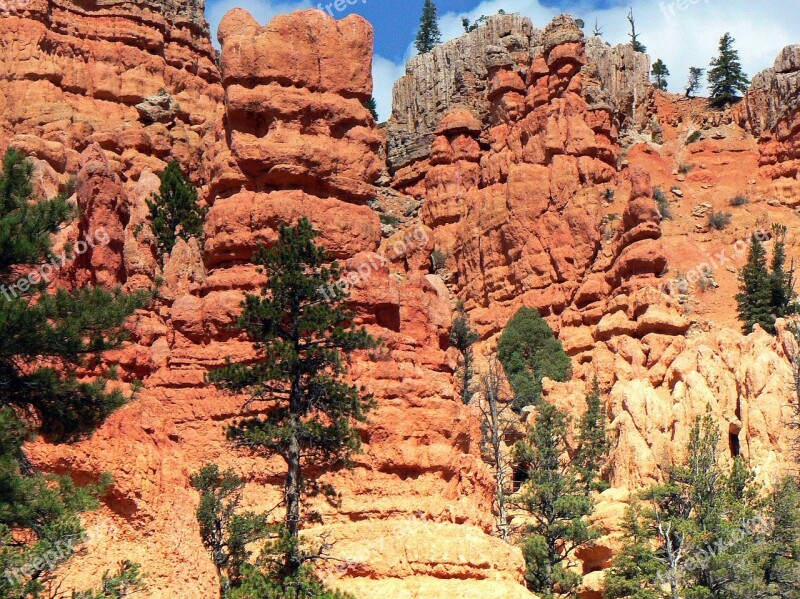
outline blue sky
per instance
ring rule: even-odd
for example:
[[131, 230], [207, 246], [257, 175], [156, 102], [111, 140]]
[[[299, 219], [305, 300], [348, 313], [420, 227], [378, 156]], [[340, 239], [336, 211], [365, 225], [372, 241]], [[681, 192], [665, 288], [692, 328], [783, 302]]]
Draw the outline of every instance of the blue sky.
[[[663, 58], [671, 72], [669, 82], [671, 91], [682, 92], [690, 65], [705, 67], [715, 54], [719, 38], [728, 31], [736, 38], [745, 70], [751, 77], [764, 68], [771, 67], [780, 49], [787, 45], [800, 42], [800, 14], [795, 0], [438, 0], [437, 4], [440, 26], [445, 41], [463, 33], [461, 19], [464, 15], [473, 20], [483, 14], [494, 14], [500, 9], [529, 16], [536, 27], [542, 28], [557, 14], [567, 12], [585, 20], [590, 31], [597, 19], [607, 42], [615, 44], [627, 41], [627, 10], [633, 5], [641, 40], [647, 47], [652, 59]], [[375, 30], [375, 53], [373, 63], [374, 92], [382, 121], [390, 115], [392, 85], [404, 72], [404, 64], [415, 52], [413, 44], [424, 0], [348, 0], [340, 0], [337, 11], [333, 0], [207, 0], [206, 12], [215, 38], [217, 25], [225, 12], [236, 7], [246, 8], [260, 23], [266, 24], [274, 15], [295, 10], [330, 6], [329, 10], [335, 18], [343, 18], [352, 13], [359, 14], [371, 22]]]

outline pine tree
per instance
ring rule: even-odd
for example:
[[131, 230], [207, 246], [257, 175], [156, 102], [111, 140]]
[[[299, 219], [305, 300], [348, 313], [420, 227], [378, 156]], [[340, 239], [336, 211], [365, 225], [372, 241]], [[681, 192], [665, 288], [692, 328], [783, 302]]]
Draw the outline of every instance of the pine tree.
[[103, 576], [100, 589], [96, 590], [86, 591], [72, 594], [72, 599], [124, 599], [146, 588], [140, 569], [140, 565], [124, 559], [120, 564], [116, 573], [112, 574], [105, 572]]
[[651, 72], [651, 74], [655, 77], [656, 81], [655, 85], [657, 89], [666, 91], [668, 86], [666, 78], [670, 75], [670, 73], [665, 63], [659, 58], [653, 65]]
[[126, 400], [121, 391], [107, 392], [103, 378], [90, 383], [79, 381], [74, 373], [91, 358], [96, 358], [106, 350], [118, 347], [125, 338], [122, 326], [125, 320], [145, 299], [89, 287], [75, 292], [48, 290], [52, 270], [50, 237], [76, 214], [64, 195], [51, 199], [33, 200], [32, 163], [17, 151], [9, 150], [3, 158], [0, 179], [0, 345], [3, 349], [0, 359], [0, 570], [7, 577], [0, 591], [2, 598], [38, 597], [52, 589], [54, 567], [70, 558], [73, 550], [85, 537], [77, 514], [98, 506], [97, 498], [108, 490], [111, 480], [105, 475], [95, 484], [78, 488], [69, 476], [42, 475], [28, 462], [22, 444], [37, 433], [54, 442], [69, 442], [89, 433]]
[[753, 327], [757, 324], [769, 332], [774, 334], [775, 317], [772, 307], [772, 280], [767, 267], [766, 251], [758, 236], [752, 235], [747, 262], [739, 276], [740, 286], [740, 291], [736, 296], [739, 318], [743, 325], [744, 335], [753, 332]]
[[750, 83], [742, 68], [738, 53], [733, 47], [735, 40], [727, 32], [721, 39], [719, 45], [719, 56], [712, 59], [708, 77], [711, 92], [710, 103], [716, 108], [721, 108], [737, 102], [741, 99], [737, 92], [744, 94]]
[[628, 515], [630, 533], [623, 549], [615, 559], [607, 577], [604, 596], [611, 598], [636, 597], [643, 599], [662, 597], [695, 599], [704, 598], [798, 597], [798, 564], [797, 542], [800, 537], [800, 511], [797, 506], [797, 481], [781, 484], [766, 499], [754, 480], [754, 475], [737, 456], [727, 475], [716, 459], [721, 435], [710, 415], [697, 419], [691, 432], [686, 463], [669, 470], [666, 482], [649, 488], [641, 494], [649, 509], [634, 505]]
[[620, 552], [615, 556], [612, 566], [607, 572], [604, 579], [605, 586], [603, 596], [608, 599], [660, 599], [664, 596], [660, 591], [659, 582], [659, 574], [662, 570], [662, 563], [656, 556], [653, 546], [649, 519], [643, 514], [641, 506], [638, 502], [632, 504], [627, 510], [623, 527], [625, 542]]
[[208, 464], [191, 477], [191, 485], [201, 493], [200, 501], [196, 513], [202, 539], [204, 544], [211, 554], [212, 560], [217, 570], [222, 599], [227, 598], [232, 590], [241, 586], [244, 581], [244, 572], [248, 569], [251, 553], [247, 548], [251, 543], [276, 536], [275, 528], [269, 525], [267, 516], [250, 512], [238, 512], [244, 481], [231, 470], [221, 472], [217, 464]]
[[378, 121], [379, 117], [377, 111], [377, 106], [375, 98], [372, 97], [364, 103], [364, 107], [368, 109], [376, 122]]
[[525, 577], [531, 590], [546, 596], [553, 592], [568, 593], [579, 583], [580, 577], [566, 569], [572, 559], [573, 552], [600, 536], [587, 524], [586, 519], [593, 511], [593, 500], [584, 492], [578, 472], [569, 459], [565, 442], [569, 425], [569, 418], [554, 406], [546, 402], [538, 404], [535, 424], [529, 430], [527, 436], [514, 446], [514, 461], [527, 475], [527, 480], [513, 500], [515, 506], [531, 515], [533, 522], [526, 528], [523, 549], [527, 564]]
[[450, 339], [451, 345], [457, 349], [461, 355], [461, 398], [464, 405], [469, 404], [472, 393], [471, 386], [473, 374], [473, 366], [472, 345], [479, 339], [479, 335], [472, 329], [468, 321], [462, 305], [459, 306], [458, 314], [454, 320], [451, 328]]
[[635, 52], [646, 53], [647, 49], [645, 45], [640, 42], [636, 30], [636, 26], [632, 8], [631, 8], [627, 17], [631, 28], [631, 31], [629, 35], [631, 44]]
[[799, 308], [797, 301], [797, 295], [794, 289], [794, 267], [786, 268], [786, 252], [785, 247], [788, 230], [785, 225], [774, 224], [772, 228], [775, 242], [771, 264], [771, 281], [772, 299], [771, 303], [776, 316], [780, 318], [796, 314]]
[[[244, 481], [230, 469], [222, 473], [216, 464], [208, 464], [191, 477], [192, 485], [202, 494], [196, 514], [204, 544], [209, 551], [218, 573], [220, 585], [220, 598], [225, 599], [252, 599], [256, 597], [270, 599], [353, 599], [348, 595], [328, 590], [307, 566], [301, 567], [299, 573], [290, 579], [281, 578], [281, 562], [274, 557], [286, 549], [286, 538], [282, 536], [280, 527], [269, 523], [269, 513], [257, 514], [253, 512], [239, 510]], [[260, 555], [255, 560], [249, 547], [261, 546]]]
[[517, 409], [540, 403], [543, 377], [547, 377], [556, 381], [565, 382], [571, 378], [571, 362], [560, 341], [555, 338], [552, 330], [536, 309], [522, 307], [507, 324], [498, 342], [498, 355], [515, 396], [514, 404]]
[[796, 478], [787, 477], [780, 481], [771, 494], [766, 509], [766, 520], [770, 525], [766, 535], [765, 549], [763, 553], [764, 573], [762, 579], [769, 592], [776, 597], [800, 597], [800, 487]]
[[415, 43], [416, 48], [419, 54], [424, 54], [429, 52], [437, 45], [441, 43], [441, 33], [437, 21], [437, 8], [435, 4], [432, 0], [425, 0], [422, 14], [420, 20], [420, 24]]
[[695, 67], [690, 67], [689, 77], [686, 89], [685, 98], [692, 98], [699, 90], [702, 84], [702, 80], [706, 69]]
[[190, 238], [201, 239], [203, 232], [203, 223], [208, 209], [199, 205], [197, 189], [184, 177], [179, 163], [171, 162], [160, 176], [161, 182], [159, 193], [146, 201], [150, 212], [148, 218], [158, 244], [158, 250], [162, 255], [170, 253], [180, 237], [187, 242]]
[[[284, 498], [285, 513], [279, 546], [281, 566], [274, 574], [279, 584], [291, 584], [303, 571], [303, 567], [320, 555], [301, 548], [299, 534], [304, 515], [303, 505], [308, 495], [323, 493], [330, 497], [331, 489], [317, 482], [316, 476], [324, 470], [349, 465], [349, 458], [360, 446], [356, 425], [373, 405], [373, 399], [360, 388], [341, 381], [346, 369], [345, 359], [356, 350], [374, 348], [377, 344], [364, 329], [357, 329], [353, 323], [353, 314], [346, 306], [347, 294], [334, 285], [342, 277], [342, 271], [313, 240], [318, 234], [305, 217], [294, 226], [281, 225], [278, 242], [271, 249], [259, 248], [253, 260], [269, 278], [260, 295], [247, 294], [237, 325], [258, 347], [263, 357], [257, 362], [232, 363], [210, 374], [210, 380], [228, 391], [250, 395], [248, 410], [255, 404], [264, 405], [264, 416], [244, 418], [229, 429], [228, 437], [239, 445], [269, 457], [277, 456], [283, 460]], [[332, 295], [323, 292], [327, 287]]]
[[588, 494], [592, 491], [602, 491], [608, 488], [608, 484], [600, 479], [600, 471], [603, 463], [607, 457], [610, 446], [607, 428], [607, 420], [601, 399], [598, 378], [594, 378], [592, 391], [586, 397], [587, 410], [580, 419], [577, 438], [578, 446], [574, 460], [574, 466], [579, 476], [585, 492]]

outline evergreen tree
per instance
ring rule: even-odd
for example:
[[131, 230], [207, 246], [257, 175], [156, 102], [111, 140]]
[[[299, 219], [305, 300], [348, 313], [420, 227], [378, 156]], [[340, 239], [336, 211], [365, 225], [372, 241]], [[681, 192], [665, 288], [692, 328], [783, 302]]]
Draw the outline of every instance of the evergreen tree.
[[[485, 15], [482, 15], [473, 22], [470, 22], [470, 19], [466, 17], [462, 17], [461, 22], [464, 29], [465, 33], [470, 33], [474, 31], [479, 27], [484, 24], [489, 20], [489, 17]], [[502, 15], [506, 14], [504, 10], [500, 9], [497, 14]]]
[[163, 255], [171, 252], [179, 237], [187, 241], [193, 237], [200, 241], [203, 233], [203, 223], [208, 209], [199, 205], [197, 189], [184, 177], [179, 163], [171, 162], [160, 176], [161, 182], [159, 193], [146, 201], [150, 212], [148, 218], [157, 241], [159, 252]]
[[514, 404], [517, 409], [538, 404], [541, 398], [542, 380], [546, 376], [556, 381], [565, 382], [571, 378], [571, 362], [569, 357], [564, 351], [562, 343], [555, 338], [552, 330], [536, 309], [522, 307], [507, 324], [498, 342], [498, 355], [515, 396]]
[[437, 8], [435, 4], [432, 0], [425, 0], [422, 14], [420, 20], [420, 26], [416, 37], [415, 46], [419, 54], [424, 54], [429, 52], [437, 45], [441, 43], [441, 33], [437, 21]]
[[657, 557], [653, 549], [652, 534], [649, 520], [642, 512], [641, 506], [636, 502], [627, 510], [623, 527], [625, 542], [621, 551], [615, 556], [612, 567], [608, 571], [604, 579], [605, 585], [603, 596], [608, 599], [659, 599], [663, 596], [659, 584], [659, 575], [662, 571], [662, 563]]
[[716, 108], [721, 108], [737, 102], [742, 98], [737, 93], [745, 93], [750, 82], [743, 71], [737, 50], [733, 48], [734, 40], [728, 32], [721, 39], [719, 45], [719, 56], [711, 60], [711, 68], [708, 73], [708, 79], [711, 91], [710, 104]]
[[74, 292], [47, 289], [52, 269], [50, 236], [76, 215], [65, 196], [33, 201], [32, 163], [16, 150], [9, 150], [3, 158], [0, 179], [0, 366], [0, 568], [6, 579], [0, 589], [0, 598], [38, 597], [52, 589], [54, 568], [68, 559], [84, 537], [78, 514], [98, 506], [97, 498], [107, 491], [111, 477], [103, 476], [96, 484], [78, 488], [69, 476], [42, 475], [30, 465], [23, 449], [24, 442], [37, 433], [54, 442], [72, 441], [92, 431], [114, 410], [126, 400], [120, 391], [107, 392], [103, 378], [88, 384], [77, 379], [74, 372], [107, 349], [118, 347], [125, 337], [122, 326], [126, 318], [145, 301], [141, 296], [133, 297], [90, 287]]
[[595, 539], [600, 535], [588, 525], [585, 518], [593, 512], [593, 500], [585, 493], [577, 470], [568, 457], [565, 441], [569, 423], [568, 417], [551, 404], [542, 401], [538, 406], [536, 420], [524, 440], [518, 442], [514, 448], [514, 460], [527, 476], [527, 480], [513, 500], [515, 506], [532, 515], [532, 523], [527, 526], [522, 548], [527, 564], [525, 578], [531, 590], [546, 597], [554, 592], [564, 594], [572, 592], [581, 578], [567, 569], [574, 551]]
[[772, 279], [767, 268], [767, 261], [765, 248], [757, 236], [752, 235], [747, 262], [739, 276], [740, 286], [740, 291], [736, 296], [739, 318], [743, 324], [743, 333], [750, 334], [757, 323], [769, 333], [774, 333], [775, 316], [772, 309]]
[[[228, 436], [236, 443], [268, 457], [279, 456], [283, 462], [285, 516], [277, 549], [281, 565], [272, 574], [278, 585], [296, 584], [306, 565], [320, 555], [301, 549], [299, 534], [304, 515], [303, 504], [308, 495], [322, 493], [332, 499], [333, 490], [317, 483], [316, 476], [326, 469], [349, 465], [349, 456], [360, 448], [360, 440], [354, 424], [365, 420], [365, 414], [373, 405], [373, 398], [362, 389], [341, 381], [346, 369], [345, 359], [356, 350], [374, 348], [377, 343], [363, 330], [353, 326], [353, 314], [346, 306], [347, 294], [332, 283], [340, 281], [342, 271], [336, 262], [330, 263], [323, 249], [313, 244], [317, 233], [305, 217], [294, 226], [281, 225], [278, 242], [271, 249], [259, 248], [253, 260], [267, 274], [268, 280], [260, 295], [247, 294], [237, 325], [257, 344], [263, 358], [255, 362], [233, 363], [210, 374], [210, 380], [228, 391], [250, 395], [248, 410], [256, 403], [265, 407], [263, 416], [244, 418], [229, 429]], [[333, 291], [325, 297], [325, 288]]]
[[579, 423], [577, 438], [578, 446], [574, 460], [574, 465], [584, 489], [588, 495], [591, 491], [602, 491], [608, 488], [608, 484], [600, 479], [601, 466], [607, 457], [610, 445], [607, 428], [607, 420], [601, 399], [598, 378], [594, 378], [592, 391], [586, 397], [587, 408]]
[[100, 589], [76, 593], [72, 592], [72, 599], [123, 599], [137, 593], [145, 588], [143, 577], [138, 564], [125, 560], [119, 565], [117, 572], [113, 575], [107, 572], [103, 575]]
[[212, 560], [217, 570], [222, 599], [227, 598], [232, 590], [241, 586], [244, 581], [243, 575], [248, 566], [251, 554], [247, 547], [250, 543], [275, 536], [275, 528], [269, 525], [267, 515], [259, 515], [249, 512], [238, 513], [244, 481], [231, 470], [221, 472], [216, 464], [208, 464], [191, 477], [191, 483], [201, 494], [196, 514], [204, 544], [211, 554]]
[[771, 302], [775, 315], [780, 318], [796, 314], [798, 310], [797, 295], [794, 289], [794, 267], [786, 268], [786, 237], [788, 230], [785, 225], [774, 224], [772, 228], [775, 242], [771, 264], [771, 288], [772, 298]]
[[721, 434], [709, 415], [697, 419], [691, 433], [686, 464], [669, 470], [667, 482], [644, 491], [641, 496], [651, 507], [645, 511], [634, 505], [628, 515], [630, 534], [623, 549], [616, 558], [606, 578], [605, 597], [637, 597], [643, 599], [662, 597], [697, 599], [705, 598], [746, 599], [753, 597], [798, 597], [798, 540], [800, 536], [800, 512], [798, 508], [797, 482], [786, 480], [765, 498], [753, 481], [753, 475], [740, 458], [736, 458], [729, 472], [725, 474], [716, 457]]
[[473, 374], [473, 366], [472, 345], [479, 339], [479, 335], [472, 329], [468, 321], [462, 305], [459, 305], [458, 314], [454, 320], [451, 328], [450, 339], [451, 345], [457, 349], [461, 355], [461, 397], [462, 401], [465, 405], [469, 403], [472, 395], [471, 385]]
[[693, 97], [699, 90], [702, 84], [702, 79], [706, 69], [695, 67], [690, 67], [689, 78], [687, 83], [685, 96], [689, 98]]
[[[269, 522], [270, 513], [259, 514], [239, 510], [244, 481], [231, 470], [221, 472], [217, 465], [209, 463], [191, 477], [192, 485], [202, 494], [196, 513], [204, 544], [209, 551], [218, 573], [220, 584], [221, 599], [352, 599], [348, 595], [329, 591], [307, 565], [302, 566], [296, 575], [287, 578], [282, 576], [282, 562], [280, 557], [287, 547], [288, 542], [281, 528]], [[248, 547], [261, 546], [260, 554], [256, 558]]]
[[379, 117], [377, 111], [377, 106], [375, 98], [372, 97], [364, 103], [364, 107], [368, 109], [376, 122], [378, 121]]
[[669, 70], [664, 62], [659, 58], [652, 66], [651, 74], [655, 77], [656, 81], [655, 86], [659, 89], [665, 91], [667, 90], [667, 78], [670, 74]]
[[642, 53], [646, 53], [647, 49], [645, 45], [640, 42], [636, 29], [635, 20], [633, 14], [632, 8], [631, 8], [627, 17], [631, 28], [631, 31], [629, 35], [630, 39], [630, 42], [633, 47], [634, 51]]
[[763, 553], [763, 583], [774, 597], [800, 598], [800, 490], [797, 479], [793, 477], [786, 477], [776, 486], [771, 495], [766, 510], [766, 520], [770, 525], [766, 533], [765, 551]]

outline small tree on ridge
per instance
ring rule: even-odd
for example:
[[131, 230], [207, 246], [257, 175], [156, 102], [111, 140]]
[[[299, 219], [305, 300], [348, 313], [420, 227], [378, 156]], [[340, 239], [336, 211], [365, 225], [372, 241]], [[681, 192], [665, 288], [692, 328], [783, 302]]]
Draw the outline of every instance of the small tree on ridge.
[[719, 45], [719, 55], [711, 61], [711, 68], [708, 73], [708, 80], [710, 87], [710, 104], [716, 108], [722, 108], [729, 104], [733, 104], [742, 99], [739, 93], [744, 94], [747, 90], [750, 82], [743, 70], [740, 61], [738, 51], [733, 48], [734, 40], [728, 32], [721, 39]]
[[437, 45], [441, 43], [441, 33], [437, 21], [437, 8], [435, 3], [431, 0], [425, 0], [422, 14], [421, 14], [419, 30], [416, 37], [415, 46], [419, 54], [424, 54], [429, 52]]

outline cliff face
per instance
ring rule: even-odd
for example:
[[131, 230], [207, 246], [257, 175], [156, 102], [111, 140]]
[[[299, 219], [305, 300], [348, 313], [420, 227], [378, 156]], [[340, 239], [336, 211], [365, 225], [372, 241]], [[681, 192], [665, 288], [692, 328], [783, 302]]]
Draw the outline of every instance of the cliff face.
[[[115, 488], [101, 511], [87, 517], [95, 537], [65, 570], [66, 585], [83, 589], [123, 558], [142, 563], [152, 597], [215, 597], [216, 575], [198, 534], [189, 475], [210, 461], [233, 468], [247, 480], [245, 507], [262, 511], [275, 505], [280, 491], [270, 462], [230, 447], [223, 430], [241, 411], [245, 399], [226, 396], [204, 383], [208, 369], [255, 355], [252, 345], [229, 329], [244, 295], [264, 281], [250, 261], [257, 245], [275, 241], [278, 223], [307, 215], [322, 233], [321, 243], [354, 274], [353, 301], [360, 322], [386, 341], [389, 357], [358, 356], [350, 375], [375, 393], [379, 406], [361, 432], [364, 446], [353, 471], [324, 475], [342, 494], [342, 506], [318, 505], [324, 524], [308, 526], [308, 535], [330, 533], [338, 561], [323, 566], [326, 579], [360, 597], [524, 597], [522, 552], [492, 537], [492, 474], [480, 458], [480, 425], [476, 408], [462, 405], [455, 388], [456, 353], [447, 342], [455, 301], [460, 298], [481, 335], [479, 362], [492, 353], [497, 334], [520, 305], [535, 306], [546, 316], [573, 358], [574, 381], [544, 384], [547, 398], [579, 416], [588, 384], [597, 375], [607, 401], [615, 450], [605, 472], [613, 487], [600, 497], [597, 521], [607, 534], [599, 545], [577, 556], [586, 578], [583, 597], [596, 597], [600, 577], [618, 545], [621, 517], [631, 491], [661, 478], [664, 468], [683, 457], [693, 419], [710, 408], [726, 436], [719, 454], [725, 461], [740, 453], [767, 483], [787, 466], [790, 371], [781, 342], [759, 331], [748, 337], [714, 324], [733, 311], [723, 300], [707, 299], [717, 312], [704, 313], [673, 279], [745, 237], [765, 215], [777, 222], [788, 212], [767, 202], [773, 183], [768, 167], [756, 175], [761, 146], [743, 129], [719, 129], [722, 118], [704, 120], [703, 141], [688, 147], [684, 142], [701, 109], [649, 89], [647, 56], [584, 36], [570, 17], [560, 17], [540, 31], [518, 15], [493, 16], [485, 26], [413, 60], [395, 89], [393, 116], [383, 134], [363, 104], [371, 95], [371, 27], [356, 15], [337, 22], [317, 10], [279, 16], [263, 28], [241, 9], [230, 12], [220, 25], [219, 70], [199, 4], [113, 2], [87, 5], [49, 4], [1, 20], [0, 147], [17, 146], [37, 158], [37, 185], [54, 192], [76, 174], [82, 218], [63, 233], [57, 243], [84, 239], [103, 228], [113, 241], [88, 252], [60, 273], [62, 285], [121, 284], [132, 290], [163, 280], [156, 307], [135, 315], [131, 344], [109, 356], [126, 388], [137, 377], [145, 387], [91, 438], [70, 447], [33, 443], [28, 453], [40, 467], [90, 480], [110, 470]], [[189, 172], [209, 209], [202, 245], [182, 242], [159, 264], [144, 202], [159, 186], [157, 174], [173, 158]], [[755, 204], [724, 237], [701, 232], [692, 218], [699, 206], [725, 206], [727, 185], [747, 187]], [[791, 109], [766, 90], [763, 101], [748, 95], [746, 125], [754, 130], [757, 111], [773, 111], [777, 133]], [[653, 186], [680, 191], [674, 195], [675, 222], [660, 221]], [[735, 274], [715, 265], [725, 298], [735, 294]], [[699, 165], [688, 176], [677, 173], [682, 160]], [[381, 225], [380, 212], [396, 215], [398, 225]], [[789, 155], [778, 153], [775, 164], [791, 165]]]
[[[209, 461], [236, 468], [248, 482], [246, 504], [259, 510], [276, 504], [278, 492], [269, 462], [233, 450], [224, 439], [224, 428], [239, 413], [244, 400], [223, 395], [204, 383], [205, 372], [224, 363], [226, 355], [239, 360], [254, 355], [252, 346], [228, 330], [246, 292], [256, 290], [263, 278], [249, 261], [257, 245], [274, 241], [278, 224], [307, 214], [322, 232], [322, 244], [360, 278], [352, 294], [360, 322], [385, 341], [392, 354], [376, 362], [365, 355], [353, 365], [352, 376], [373, 390], [380, 407], [362, 432], [365, 450], [352, 471], [328, 478], [343, 495], [338, 510], [320, 504], [325, 525], [308, 528], [311, 535], [329, 533], [338, 540], [335, 555], [343, 560], [324, 574], [364, 596], [524, 596], [521, 553], [487, 534], [491, 524], [491, 474], [479, 458], [480, 429], [474, 415], [458, 401], [453, 386], [454, 354], [447, 350], [451, 313], [449, 291], [428, 266], [433, 248], [430, 230], [419, 223], [384, 239], [377, 213], [367, 205], [385, 168], [380, 156], [383, 138], [363, 102], [371, 96], [371, 27], [357, 16], [336, 22], [317, 10], [280, 17], [262, 28], [244, 11], [231, 11], [220, 25], [221, 72], [192, 93], [214, 108], [202, 124], [187, 124], [179, 113], [170, 124], [144, 124], [133, 104], [163, 86], [182, 108], [190, 103], [167, 81], [156, 78], [130, 99], [103, 100], [126, 118], [121, 125], [103, 119], [103, 141], [92, 137], [75, 161], [80, 164], [76, 201], [87, 216], [65, 231], [63, 241], [81, 239], [101, 227], [114, 239], [111, 245], [93, 249], [62, 273], [63, 284], [121, 283], [130, 288], [146, 286], [163, 277], [158, 307], [138, 314], [132, 325], [133, 343], [109, 357], [127, 380], [138, 376], [145, 384], [135, 401], [115, 414], [93, 438], [72, 446], [32, 445], [30, 455], [44, 468], [71, 472], [82, 481], [112, 471], [116, 484], [105, 509], [88, 520], [90, 531], [105, 531], [100, 542], [68, 567], [66, 583], [82, 588], [124, 556], [143, 564], [152, 597], [210, 597], [216, 594], [215, 574], [199, 538], [193, 512], [197, 499], [187, 477]], [[167, 158], [178, 158], [200, 184], [209, 207], [202, 258], [197, 245], [180, 242], [162, 266], [157, 263], [144, 202], [158, 187], [157, 173]], [[198, 156], [157, 155], [144, 143], [159, 130], [170, 136], [188, 126], [198, 129]], [[70, 167], [35, 151], [43, 185], [62, 185]], [[98, 116], [69, 93], [58, 91], [72, 108], [72, 120], [82, 126]], [[107, 73], [104, 85], [117, 90], [127, 72], [118, 67], [116, 79]], [[169, 110], [170, 103], [154, 98], [147, 104]], [[37, 144], [45, 143], [43, 130], [28, 135]], [[24, 138], [12, 137], [10, 143], [25, 150]], [[120, 148], [131, 137], [136, 148]]]
[[773, 68], [765, 70], [756, 76], [742, 103], [734, 109], [734, 118], [744, 127], [761, 137], [761, 158], [759, 163], [766, 175], [778, 181], [777, 190], [783, 200], [793, 204], [792, 184], [780, 179], [797, 179], [800, 175], [800, 45], [787, 46], [777, 57]]
[[[462, 300], [483, 336], [482, 353], [491, 354], [497, 334], [520, 306], [535, 306], [548, 320], [573, 358], [578, 383], [550, 385], [549, 398], [574, 413], [588, 382], [596, 375], [609, 395], [608, 412], [617, 440], [608, 476], [615, 488], [630, 489], [659, 480], [664, 465], [680, 459], [694, 419], [710, 406], [736, 450], [777, 472], [788, 443], [781, 424], [789, 417], [781, 397], [789, 373], [780, 345], [768, 340], [744, 341], [738, 333], [723, 335], [700, 333], [705, 326], [687, 310], [669, 275], [670, 240], [665, 244], [662, 222], [653, 199], [654, 178], [664, 190], [664, 175], [678, 184], [663, 164], [672, 151], [686, 152], [676, 129], [687, 124], [664, 113], [652, 91], [638, 91], [631, 52], [600, 45], [596, 39], [585, 40], [571, 18], [559, 17], [541, 32], [540, 52], [523, 61], [490, 68], [485, 116], [457, 101], [435, 104], [442, 115], [434, 132], [430, 153], [395, 172], [393, 186], [422, 201], [420, 220], [432, 229], [437, 249], [445, 255], [450, 289]], [[637, 110], [674, 142], [623, 148], [619, 134], [620, 106], [632, 106], [637, 97]], [[713, 156], [745, 149], [729, 141], [721, 140], [691, 149], [708, 165], [693, 177], [706, 194], [713, 177], [724, 177], [732, 159]], [[752, 388], [750, 356], [768, 364], [769, 376]], [[764, 417], [763, 397], [780, 418]], [[406, 98], [407, 106], [422, 104], [422, 98]], [[710, 261], [708, 253], [691, 266]]]
[[[137, 179], [143, 169], [161, 170], [167, 160], [176, 159], [190, 167], [198, 184], [208, 180], [203, 158], [205, 137], [214, 124], [216, 111], [222, 99], [222, 90], [201, 2], [113, 2], [81, 3], [34, 0], [26, 11], [0, 19], [0, 44], [3, 56], [0, 68], [2, 118], [0, 126], [5, 141], [25, 150], [29, 155], [46, 160], [56, 171], [75, 173], [81, 168], [80, 152], [93, 143], [99, 143], [126, 178]], [[135, 107], [162, 89], [172, 95], [180, 107], [168, 122], [148, 124]]]
[[[497, 72], [513, 72], [525, 79], [533, 59], [559, 44], [583, 41], [583, 34], [568, 17], [560, 17], [549, 26], [549, 31], [536, 29], [529, 18], [511, 14], [492, 16], [475, 31], [436, 47], [429, 53], [413, 57], [406, 66], [406, 74], [394, 85], [392, 114], [387, 126], [387, 163], [393, 171], [429, 156], [435, 131], [446, 111], [457, 106], [466, 108], [480, 120], [489, 119], [496, 108], [495, 98], [504, 91], [503, 86], [514, 86], [515, 81], [495, 81]], [[593, 83], [582, 87], [581, 92], [591, 105], [608, 107], [616, 121], [626, 127], [641, 123], [641, 109], [649, 92], [649, 58], [644, 54], [634, 52], [630, 45], [621, 45], [614, 48], [596, 38], [589, 38], [586, 44], [587, 60], [584, 65], [587, 77], [593, 79]]]

